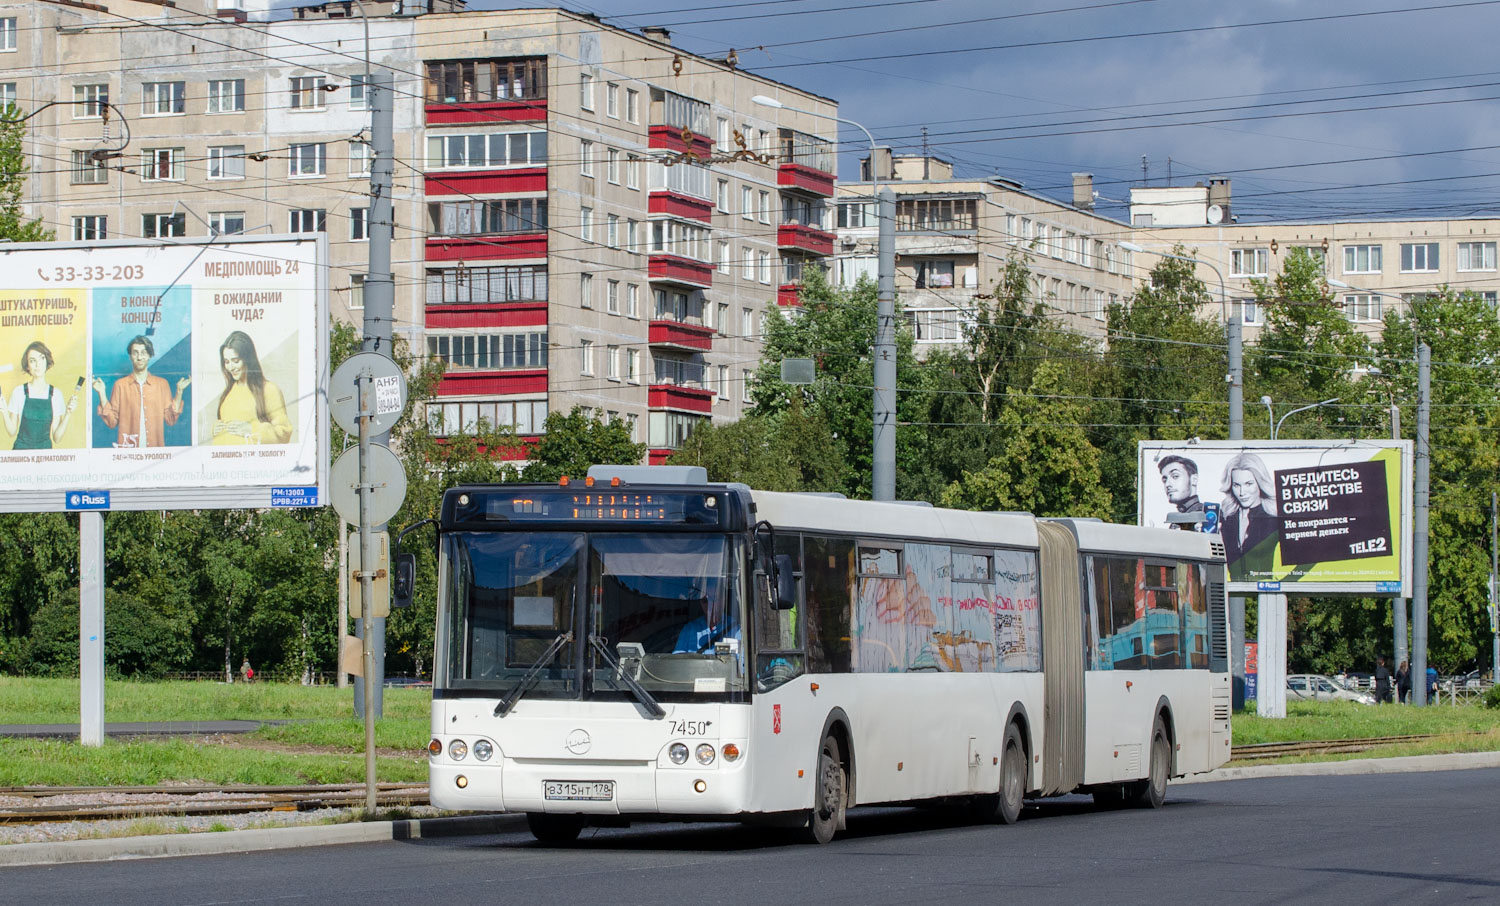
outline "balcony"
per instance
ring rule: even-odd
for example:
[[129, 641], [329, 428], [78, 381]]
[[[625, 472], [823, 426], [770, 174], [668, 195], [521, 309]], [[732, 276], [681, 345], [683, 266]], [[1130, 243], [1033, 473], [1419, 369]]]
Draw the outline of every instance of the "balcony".
[[822, 257], [833, 255], [834, 233], [796, 223], [778, 226], [778, 248], [782, 251]]
[[673, 384], [651, 384], [648, 389], [648, 409], [655, 411], [672, 411], [708, 415], [712, 413], [716, 393], [712, 390]]
[[424, 192], [427, 197], [493, 195], [509, 193], [534, 193], [547, 191], [547, 175], [545, 166], [486, 171], [457, 171], [438, 174], [430, 173], [424, 176]]
[[685, 127], [679, 128], [662, 124], [649, 126], [648, 147], [680, 153], [691, 153], [700, 158], [708, 158], [712, 152], [712, 140], [708, 135], [692, 131]]
[[520, 234], [499, 234], [480, 237], [467, 237], [427, 238], [425, 261], [471, 261], [545, 258], [547, 254], [547, 234], [543, 232]]
[[448, 303], [438, 304], [428, 303], [425, 309], [425, 324], [429, 328], [465, 329], [487, 327], [545, 327], [548, 323], [548, 304], [545, 300], [507, 303]]
[[548, 114], [546, 56], [532, 57], [429, 61], [426, 66], [425, 110], [426, 124], [431, 126], [469, 124], [493, 125], [498, 122], [546, 122]]
[[783, 284], [778, 286], [777, 297], [777, 302], [780, 307], [801, 307], [800, 294], [800, 285], [796, 284]]
[[547, 369], [543, 367], [538, 369], [474, 370], [452, 371], [445, 373], [436, 390], [437, 397], [457, 396], [462, 397], [481, 395], [500, 396], [527, 394], [545, 394], [548, 388]]
[[651, 89], [651, 104], [647, 147], [676, 152], [690, 152], [701, 159], [712, 155], [712, 142], [707, 133], [709, 121], [709, 104], [658, 87]]
[[648, 195], [648, 213], [655, 215], [664, 215], [711, 224], [713, 217], [713, 202], [667, 189], [652, 189]]
[[781, 163], [778, 168], [777, 178], [779, 187], [784, 190], [797, 191], [825, 198], [834, 196], [835, 175], [820, 171], [806, 165], [797, 163]]
[[656, 347], [693, 352], [711, 351], [715, 329], [700, 325], [673, 320], [663, 319], [649, 322], [649, 345]]
[[654, 283], [665, 283], [683, 286], [694, 289], [711, 289], [714, 266], [709, 263], [671, 254], [654, 253], [648, 256], [648, 279]]

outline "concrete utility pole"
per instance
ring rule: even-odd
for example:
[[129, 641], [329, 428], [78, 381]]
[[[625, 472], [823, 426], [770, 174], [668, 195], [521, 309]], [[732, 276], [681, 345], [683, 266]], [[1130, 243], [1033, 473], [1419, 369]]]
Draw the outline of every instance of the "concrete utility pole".
[[[371, 145], [372, 159], [368, 224], [368, 267], [364, 284], [363, 350], [391, 355], [394, 300], [394, 285], [391, 264], [393, 225], [391, 196], [393, 177], [393, 103], [390, 71], [385, 69], [372, 72], [367, 69], [366, 90], [371, 110]], [[373, 665], [365, 664], [365, 676], [355, 678], [355, 715], [364, 715], [366, 693], [371, 697], [374, 715], [378, 717], [383, 713], [383, 690], [386, 620], [368, 615], [356, 620], [356, 633], [373, 653]], [[371, 443], [385, 444], [388, 434], [370, 438]], [[362, 569], [368, 569], [373, 560], [362, 559]], [[374, 531], [382, 531], [384, 525], [370, 527]], [[369, 547], [364, 543], [362, 553], [368, 555]]]
[[1500, 581], [1500, 546], [1496, 546], [1500, 539], [1500, 534], [1497, 534], [1497, 494], [1492, 491], [1491, 512], [1492, 517], [1491, 528], [1491, 540], [1492, 566], [1489, 593], [1490, 619], [1493, 638], [1492, 663], [1492, 677], [1496, 682], [1500, 682], [1500, 620], [1497, 620], [1497, 590], [1497, 581]]
[[[874, 366], [872, 498], [878, 501], [895, 500], [896, 392], [897, 370], [895, 336], [894, 239], [895, 201], [894, 194], [888, 187], [877, 190], [878, 241], [877, 245], [878, 291], [877, 326], [874, 351]], [[872, 177], [878, 180], [876, 155], [872, 147]]]
[[1413, 703], [1418, 706], [1426, 705], [1426, 679], [1428, 636], [1428, 583], [1430, 480], [1430, 347], [1423, 343], [1418, 346], [1418, 416], [1416, 438], [1414, 484], [1414, 514], [1412, 628], [1412, 659]]

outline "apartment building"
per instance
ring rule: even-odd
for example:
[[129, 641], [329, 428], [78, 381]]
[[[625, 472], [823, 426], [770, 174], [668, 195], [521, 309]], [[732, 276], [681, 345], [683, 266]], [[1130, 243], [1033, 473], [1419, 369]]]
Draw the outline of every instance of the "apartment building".
[[1246, 326], [1246, 339], [1252, 339], [1264, 325], [1263, 314], [1256, 305], [1252, 281], [1273, 279], [1291, 250], [1304, 247], [1323, 260], [1326, 277], [1350, 322], [1374, 335], [1387, 311], [1399, 311], [1442, 287], [1476, 293], [1494, 305], [1500, 292], [1500, 272], [1497, 268], [1500, 218], [1307, 220], [1239, 224], [1234, 217], [1230, 181], [1216, 178], [1206, 185], [1134, 189], [1131, 193], [1132, 242], [1145, 250], [1139, 257], [1143, 275], [1155, 262], [1155, 252], [1169, 252], [1179, 243], [1200, 262], [1197, 273], [1216, 298], [1226, 298]]
[[972, 322], [976, 298], [993, 292], [1011, 255], [1026, 254], [1032, 274], [1034, 294], [1056, 318], [1085, 333], [1102, 334], [1109, 305], [1128, 297], [1132, 286], [1132, 253], [1118, 244], [1130, 234], [1128, 226], [1093, 213], [1091, 177], [1077, 174], [1074, 206], [1025, 190], [1020, 184], [998, 177], [979, 179], [955, 178], [952, 163], [933, 156], [901, 156], [877, 148], [873, 168], [869, 157], [862, 162], [861, 180], [839, 183], [836, 205], [837, 252], [832, 263], [836, 281], [851, 286], [860, 276], [876, 277], [877, 226], [872, 189], [889, 187], [896, 196], [895, 244], [897, 293], [920, 354], [934, 347], [962, 341], [964, 324]]
[[[332, 316], [359, 323], [368, 230], [370, 150], [366, 62], [394, 73], [396, 329], [417, 349], [449, 366], [428, 416], [441, 433], [469, 429], [483, 419], [535, 440], [549, 412], [581, 407], [626, 422], [661, 462], [705, 419], [737, 419], [747, 406], [747, 381], [759, 357], [762, 316], [795, 288], [782, 257], [802, 264], [831, 254], [833, 235], [820, 229], [835, 185], [831, 143], [824, 137], [835, 102], [676, 48], [665, 30], [626, 31], [559, 9], [472, 11], [459, 0], [367, 2], [368, 22], [350, 0], [272, 12], [272, 0], [210, 0], [17, 3], [0, 1], [0, 53], [13, 52], [0, 69], [0, 94], [28, 111], [54, 102], [30, 121], [28, 206], [64, 239], [155, 238], [245, 232], [328, 233]], [[782, 110], [753, 104], [757, 94], [782, 100]], [[119, 155], [97, 160], [93, 150], [120, 148]]]

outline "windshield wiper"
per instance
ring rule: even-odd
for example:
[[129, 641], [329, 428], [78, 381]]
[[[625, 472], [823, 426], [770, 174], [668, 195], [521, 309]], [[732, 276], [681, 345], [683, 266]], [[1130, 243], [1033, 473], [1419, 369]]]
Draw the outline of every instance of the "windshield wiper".
[[653, 719], [659, 719], [665, 717], [666, 712], [644, 687], [628, 673], [611, 653], [604, 639], [591, 633], [588, 637], [589, 643], [615, 672], [618, 677], [646, 708]]
[[573, 639], [572, 632], [567, 632], [557, 637], [546, 650], [534, 663], [517, 684], [500, 701], [495, 708], [493, 714], [497, 717], [505, 717], [529, 687], [532, 682], [545, 666], [550, 664], [562, 647]]

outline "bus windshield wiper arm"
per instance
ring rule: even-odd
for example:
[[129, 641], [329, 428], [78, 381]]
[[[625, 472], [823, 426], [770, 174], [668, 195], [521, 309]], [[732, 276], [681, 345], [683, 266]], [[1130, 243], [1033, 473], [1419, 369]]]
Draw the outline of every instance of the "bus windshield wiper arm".
[[567, 632], [557, 637], [520, 680], [500, 701], [495, 708], [493, 713], [497, 718], [506, 716], [544, 667], [550, 664], [562, 647], [572, 640], [572, 632]]
[[627, 672], [623, 668], [619, 662], [610, 652], [604, 638], [591, 634], [587, 637], [590, 643], [621, 680], [646, 708], [654, 720], [665, 717], [666, 712], [644, 687]]

